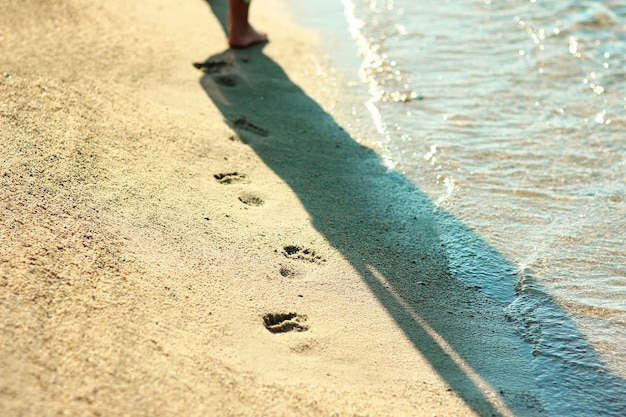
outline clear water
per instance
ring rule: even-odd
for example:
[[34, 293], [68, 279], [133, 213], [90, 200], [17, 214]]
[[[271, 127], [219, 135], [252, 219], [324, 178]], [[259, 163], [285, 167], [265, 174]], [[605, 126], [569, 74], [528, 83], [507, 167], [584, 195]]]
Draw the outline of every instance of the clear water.
[[[425, 192], [439, 208], [440, 232], [446, 244], [451, 271], [458, 279], [479, 287], [495, 299], [509, 306], [504, 311], [533, 350], [538, 383], [544, 388], [546, 409], [552, 415], [626, 415], [626, 199], [626, 0], [605, 1], [491, 0], [343, 0], [348, 27], [363, 59], [360, 76], [363, 88], [370, 91], [366, 104], [378, 133], [369, 139], [382, 149], [388, 164]], [[464, 226], [483, 238], [483, 243], [471, 239]]]

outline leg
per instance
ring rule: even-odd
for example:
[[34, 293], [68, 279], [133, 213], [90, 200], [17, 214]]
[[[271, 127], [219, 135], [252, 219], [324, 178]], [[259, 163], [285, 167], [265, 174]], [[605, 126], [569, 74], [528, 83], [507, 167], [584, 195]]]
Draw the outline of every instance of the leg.
[[248, 19], [249, 11], [249, 0], [229, 0], [229, 8], [228, 19], [229, 35], [228, 37], [229, 45], [234, 48], [243, 48], [255, 44], [262, 43], [267, 41], [267, 37], [265, 34], [257, 32], [249, 23]]

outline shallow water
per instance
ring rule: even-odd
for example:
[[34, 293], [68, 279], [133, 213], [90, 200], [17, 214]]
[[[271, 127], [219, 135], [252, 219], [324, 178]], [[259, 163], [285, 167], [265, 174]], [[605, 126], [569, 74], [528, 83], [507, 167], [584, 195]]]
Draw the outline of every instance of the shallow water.
[[[455, 1], [365, 0], [343, 0], [347, 23], [362, 58], [360, 73], [361, 87], [369, 92], [366, 105], [377, 132], [366, 139], [381, 149], [388, 164], [420, 188], [440, 207], [439, 223], [453, 275], [508, 305], [506, 313], [536, 354], [537, 379], [544, 388], [548, 411], [553, 415], [626, 415], [619, 398], [626, 398], [626, 388], [619, 383], [626, 377], [626, 138], [626, 1], [459, 0]], [[460, 230], [459, 223], [481, 236], [488, 245], [474, 240]], [[555, 375], [571, 382], [554, 382]]]

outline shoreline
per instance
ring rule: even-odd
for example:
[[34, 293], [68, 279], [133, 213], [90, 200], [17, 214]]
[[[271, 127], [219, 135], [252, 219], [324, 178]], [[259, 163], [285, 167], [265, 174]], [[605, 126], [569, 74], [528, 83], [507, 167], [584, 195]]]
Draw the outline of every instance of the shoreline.
[[[185, 2], [174, 9], [166, 0], [145, 0], [128, 4], [118, 0], [99, 6], [76, 0], [44, 5], [32, 1], [4, 6], [0, 47], [9, 51], [0, 83], [0, 117], [6, 127], [2, 129], [2, 240], [7, 243], [0, 250], [1, 314], [0, 403], [9, 415], [285, 415], [425, 415], [542, 414], [527, 372], [529, 356], [492, 303], [448, 278], [439, 240], [424, 211], [407, 212], [417, 220], [409, 225], [406, 209], [424, 203], [397, 174], [389, 174], [373, 151], [363, 146], [338, 124], [332, 111], [340, 100], [334, 72], [319, 55], [319, 36], [287, 21], [288, 11], [276, 0], [253, 6], [254, 25], [270, 32], [270, 44], [244, 51], [229, 51], [219, 22], [224, 3]], [[220, 64], [204, 75], [191, 65], [204, 60]], [[267, 315], [279, 315], [274, 333], [263, 325]]]

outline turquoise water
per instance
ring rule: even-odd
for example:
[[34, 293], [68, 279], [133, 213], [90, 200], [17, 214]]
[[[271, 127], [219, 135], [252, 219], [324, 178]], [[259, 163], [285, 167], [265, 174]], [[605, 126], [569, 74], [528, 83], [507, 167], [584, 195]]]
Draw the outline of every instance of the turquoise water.
[[[367, 0], [325, 1], [309, 14], [308, 22], [331, 36], [340, 24], [349, 32], [361, 67], [354, 71], [355, 86], [363, 90], [363, 101], [351, 105], [366, 109], [372, 129], [365, 139], [382, 153], [390, 168], [399, 172], [428, 195], [439, 209], [439, 232], [445, 244], [452, 274], [507, 306], [504, 311], [534, 352], [538, 384], [544, 389], [546, 408], [550, 415], [625, 415], [626, 341], [626, 59], [626, 1], [459, 0], [455, 1]], [[458, 227], [460, 223], [485, 240], [477, 242]], [[328, 15], [345, 12], [344, 22]]]

